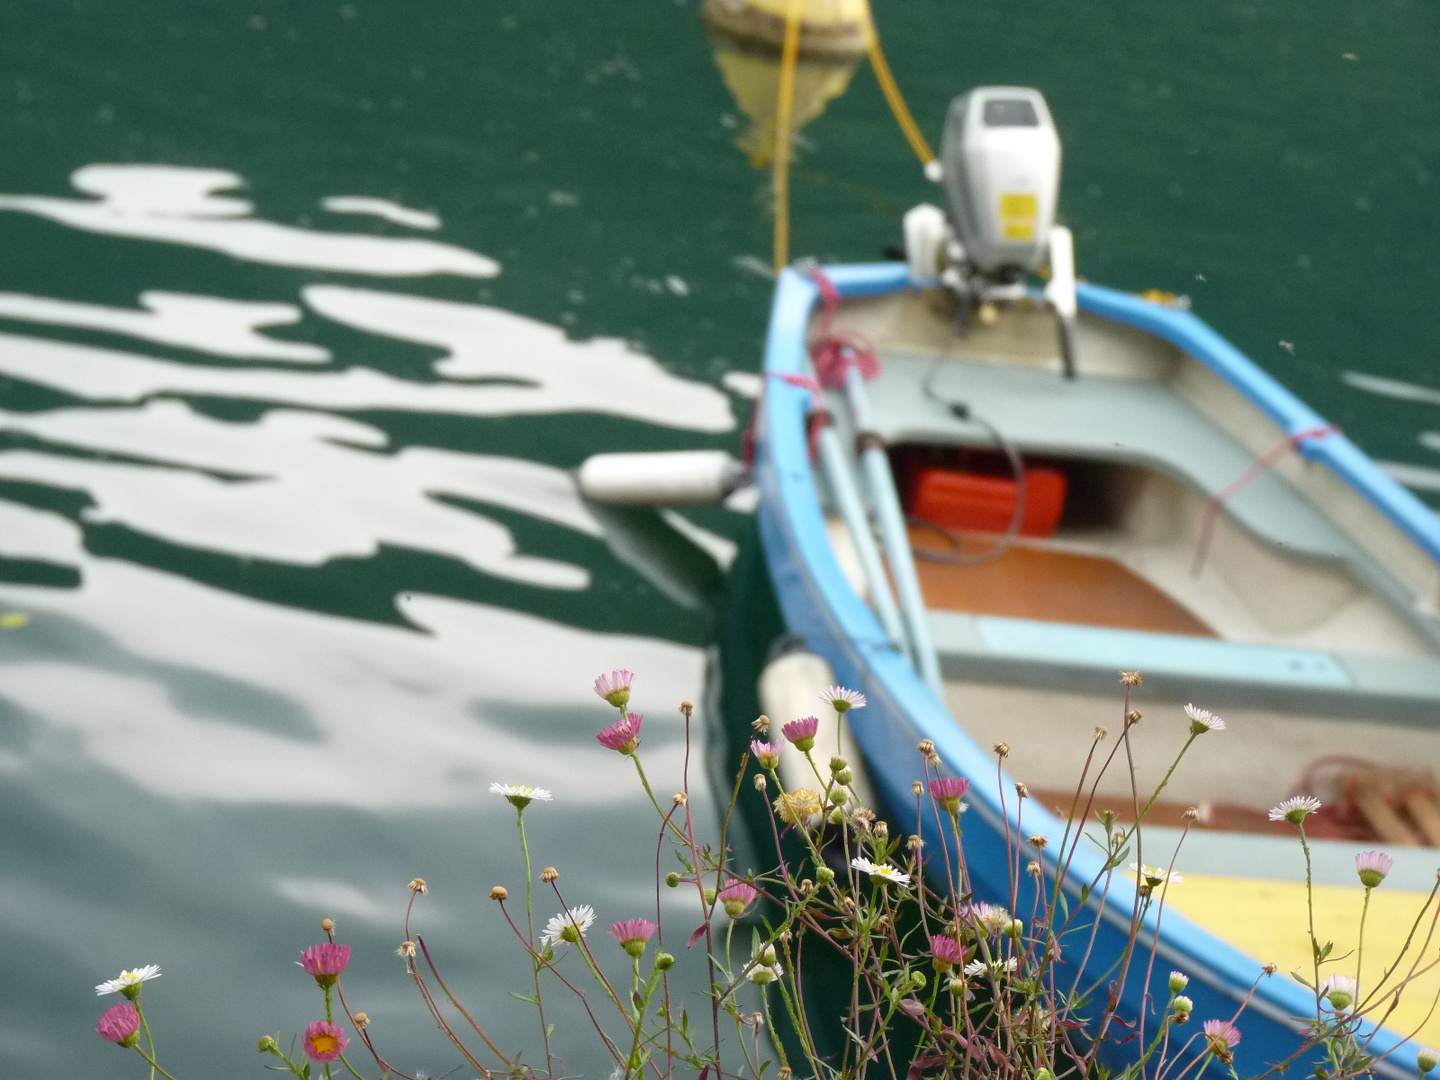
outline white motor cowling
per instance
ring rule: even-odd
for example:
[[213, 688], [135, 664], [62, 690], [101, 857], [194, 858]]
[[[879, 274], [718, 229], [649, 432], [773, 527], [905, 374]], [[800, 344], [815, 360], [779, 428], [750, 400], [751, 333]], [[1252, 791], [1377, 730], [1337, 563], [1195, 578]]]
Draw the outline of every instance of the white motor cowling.
[[964, 250], [964, 260], [986, 277], [1002, 282], [1016, 281], [1046, 263], [1059, 189], [1061, 149], [1055, 125], [1041, 92], [1028, 88], [996, 86], [977, 88], [951, 101], [941, 145], [942, 181], [956, 238]]

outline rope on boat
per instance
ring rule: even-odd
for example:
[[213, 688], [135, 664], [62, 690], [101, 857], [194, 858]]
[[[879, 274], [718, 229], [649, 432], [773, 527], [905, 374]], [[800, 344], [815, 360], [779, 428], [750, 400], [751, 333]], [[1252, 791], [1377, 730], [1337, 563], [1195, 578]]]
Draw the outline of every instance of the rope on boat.
[[790, 0], [787, 11], [785, 33], [783, 40], [777, 110], [774, 165], [772, 177], [775, 206], [774, 245], [774, 267], [777, 278], [789, 261], [789, 169], [792, 145], [792, 129], [795, 84], [800, 42], [801, 16], [804, 0]]
[[894, 116], [922, 165], [928, 167], [936, 160], [936, 156], [925, 139], [908, 108], [883, 52], [872, 14], [866, 4], [869, 17], [870, 34], [867, 52], [878, 81]]
[[1199, 577], [1209, 553], [1216, 521], [1225, 504], [1272, 468], [1290, 452], [1298, 452], [1304, 442], [1342, 433], [1338, 426], [1328, 423], [1295, 432], [1274, 446], [1259, 458], [1239, 477], [1214, 495], [1207, 503], [1205, 515], [1191, 568], [1191, 577]]

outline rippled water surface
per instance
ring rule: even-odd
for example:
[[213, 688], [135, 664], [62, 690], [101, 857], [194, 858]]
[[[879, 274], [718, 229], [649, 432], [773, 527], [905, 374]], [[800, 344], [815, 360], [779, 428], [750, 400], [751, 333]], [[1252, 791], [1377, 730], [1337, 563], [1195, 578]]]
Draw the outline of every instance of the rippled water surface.
[[[329, 914], [357, 949], [348, 991], [399, 1064], [444, 1075], [457, 1064], [435, 1041], [395, 953], [409, 878], [429, 879], [420, 926], [505, 1041], [530, 1039], [520, 957], [485, 893], [523, 882], [510, 808], [485, 790], [495, 780], [551, 787], [556, 802], [530, 811], [539, 861], [560, 866], [567, 897], [616, 920], [653, 905], [649, 813], [623, 763], [592, 742], [606, 716], [588, 682], [611, 666], [638, 670], [650, 773], [670, 792], [683, 760], [677, 702], [700, 702], [692, 775], [701, 792], [724, 767], [722, 699], [741, 722], [770, 630], [752, 572], [723, 592], [721, 570], [755, 564], [751, 516], [719, 507], [676, 515], [604, 511], [579, 499], [569, 471], [597, 450], [738, 447], [769, 300], [767, 183], [732, 146], [739, 126], [691, 2], [67, 3], [13, 0], [0, 11], [0, 610], [28, 614], [27, 626], [0, 631], [0, 1075], [112, 1075], [120, 1053], [90, 1033], [99, 1006], [88, 988], [126, 966], [160, 962], [165, 973], [147, 994], [162, 1053], [183, 1076], [259, 1072], [253, 1039], [312, 1020], [318, 996], [290, 963]], [[1430, 3], [1082, 5], [913, 0], [876, 5], [892, 64], [932, 139], [949, 97], [977, 83], [1032, 83], [1047, 92], [1066, 144], [1063, 214], [1076, 230], [1080, 272], [1118, 288], [1168, 288], [1423, 493], [1440, 491], [1440, 318], [1440, 213], [1440, 8]], [[828, 259], [872, 260], [897, 239], [900, 213], [933, 196], [866, 74], [805, 133], [794, 183], [795, 251]], [[604, 1072], [571, 1011], [560, 1016], [572, 1073]], [[722, 611], [731, 630], [724, 698], [716, 676]]]

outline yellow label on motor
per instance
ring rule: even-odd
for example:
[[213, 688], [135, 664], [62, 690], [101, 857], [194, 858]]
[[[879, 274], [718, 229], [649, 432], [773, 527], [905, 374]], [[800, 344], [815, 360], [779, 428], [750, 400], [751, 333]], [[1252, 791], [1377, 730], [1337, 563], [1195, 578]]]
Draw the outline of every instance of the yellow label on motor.
[[1028, 219], [1033, 222], [1038, 216], [1038, 197], [1032, 193], [1003, 193], [1000, 197], [1000, 217], [1007, 219]]
[[1033, 241], [1035, 234], [1035, 227], [1033, 222], [1010, 221], [1003, 224], [1003, 234], [1005, 239], [1011, 241]]

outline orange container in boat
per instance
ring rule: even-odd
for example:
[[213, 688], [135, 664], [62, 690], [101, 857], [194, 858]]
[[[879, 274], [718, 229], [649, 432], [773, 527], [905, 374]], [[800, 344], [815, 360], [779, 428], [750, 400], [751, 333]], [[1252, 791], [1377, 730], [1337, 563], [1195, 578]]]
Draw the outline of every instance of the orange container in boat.
[[[951, 530], [1002, 533], [1007, 530], [1015, 512], [1019, 486], [1013, 477], [926, 466], [918, 471], [913, 490], [911, 513], [919, 518]], [[1058, 469], [1045, 466], [1027, 466], [1025, 470], [1026, 498], [1020, 533], [1027, 536], [1048, 537], [1054, 533], [1062, 516], [1067, 490], [1067, 477]]]

